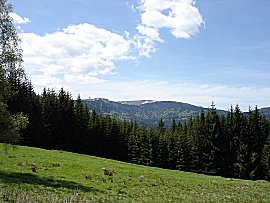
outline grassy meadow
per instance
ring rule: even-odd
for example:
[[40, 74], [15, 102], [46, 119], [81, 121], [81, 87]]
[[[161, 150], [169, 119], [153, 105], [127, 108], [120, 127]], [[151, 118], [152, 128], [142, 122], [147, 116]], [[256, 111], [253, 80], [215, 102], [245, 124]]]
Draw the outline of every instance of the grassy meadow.
[[[14, 150], [9, 147], [7, 151], [4, 146], [0, 144], [0, 202], [62, 202], [68, 203], [75, 202], [173, 202], [270, 202], [270, 182], [264, 181], [251, 181], [225, 178], [156, 168], [137, 165], [95, 157], [77, 154], [63, 151], [49, 150], [18, 146]], [[106, 168], [110, 175], [105, 175], [102, 168]]]

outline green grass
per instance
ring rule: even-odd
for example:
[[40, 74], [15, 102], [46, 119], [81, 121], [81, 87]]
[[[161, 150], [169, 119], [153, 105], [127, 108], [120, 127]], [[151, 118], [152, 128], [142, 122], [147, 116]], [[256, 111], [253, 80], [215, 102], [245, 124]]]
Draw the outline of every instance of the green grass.
[[[89, 156], [66, 152], [51, 150], [51, 151], [34, 148], [24, 147], [18, 146], [15, 150], [11, 149], [6, 153], [2, 144], [0, 146], [0, 202], [68, 202], [146, 202], [270, 202], [270, 183], [266, 181], [250, 181], [210, 176], [143, 166]], [[112, 176], [106, 176], [100, 168], [106, 168], [115, 172]]]

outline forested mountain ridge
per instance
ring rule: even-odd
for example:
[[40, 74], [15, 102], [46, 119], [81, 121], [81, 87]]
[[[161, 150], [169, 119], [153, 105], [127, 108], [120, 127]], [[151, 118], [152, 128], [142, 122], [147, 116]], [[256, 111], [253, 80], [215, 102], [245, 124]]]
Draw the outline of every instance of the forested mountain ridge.
[[[160, 119], [162, 119], [166, 126], [170, 126], [173, 119], [177, 122], [185, 123], [191, 117], [195, 117], [203, 111], [207, 112], [208, 108], [197, 106], [186, 103], [171, 101], [161, 101], [145, 100], [123, 101], [111, 101], [107, 99], [101, 98], [95, 99], [87, 99], [82, 101], [90, 110], [94, 110], [98, 113], [105, 115], [110, 115], [118, 119], [125, 120], [123, 119], [131, 120], [135, 121], [139, 123], [144, 123], [148, 126], [157, 125]], [[260, 109], [260, 113], [270, 120], [270, 107]], [[226, 115], [228, 111], [221, 110], [217, 110], [218, 114], [222, 115]], [[247, 112], [243, 114], [247, 115]]]
[[261, 114], [265, 116], [269, 121], [270, 119], [270, 107], [265, 107], [267, 108], [262, 108], [259, 110]]
[[131, 120], [135, 121], [139, 123], [144, 123], [148, 126], [154, 125], [154, 126], [158, 124], [159, 120], [162, 119], [166, 126], [171, 125], [173, 118], [178, 122], [185, 123], [190, 117], [194, 117], [197, 115], [203, 110], [208, 110], [204, 108], [184, 103], [171, 101], [155, 101], [145, 100], [127, 101], [123, 101], [117, 102], [99, 98], [100, 99], [91, 99], [83, 100], [83, 102], [90, 110], [94, 110], [98, 113], [105, 115], [110, 115], [118, 119], [125, 120], [123, 119]]

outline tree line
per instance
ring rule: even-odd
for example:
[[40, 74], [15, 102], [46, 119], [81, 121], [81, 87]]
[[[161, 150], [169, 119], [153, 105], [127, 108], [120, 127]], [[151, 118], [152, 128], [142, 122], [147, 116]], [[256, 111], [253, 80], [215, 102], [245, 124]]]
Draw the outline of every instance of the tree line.
[[173, 122], [169, 128], [164, 128], [164, 123], [161, 119], [157, 127], [148, 128], [143, 124], [138, 124], [132, 121], [120, 121], [112, 117], [99, 115], [93, 110], [89, 111], [83, 104], [79, 96], [75, 101], [71, 94], [63, 89], [58, 92], [46, 88], [40, 96], [36, 94], [30, 80], [28, 79], [21, 65], [22, 57], [18, 39], [12, 20], [9, 15], [13, 7], [4, 0], [0, 0], [0, 79], [0, 142], [7, 143], [19, 143], [23, 145], [50, 149], [65, 150], [150, 166], [212, 174], [247, 179], [263, 179], [270, 180], [270, 122], [260, 114], [256, 106], [254, 111], [250, 110], [247, 116], [243, 114], [238, 106], [229, 110], [226, 116], [218, 115], [214, 105], [206, 112], [202, 111], [200, 115], [190, 119], [184, 124]]

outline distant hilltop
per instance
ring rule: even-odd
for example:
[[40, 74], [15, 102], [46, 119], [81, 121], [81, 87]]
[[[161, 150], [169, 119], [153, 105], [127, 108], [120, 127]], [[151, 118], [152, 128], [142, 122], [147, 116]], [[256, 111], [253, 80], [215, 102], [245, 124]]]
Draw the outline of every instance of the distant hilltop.
[[[109, 115], [121, 120], [130, 120], [138, 122], [140, 124], [144, 123], [148, 126], [156, 126], [161, 118], [167, 127], [169, 127], [174, 119], [177, 122], [185, 123], [190, 117], [194, 117], [202, 112], [202, 110], [208, 110], [205, 108], [185, 103], [172, 101], [166, 101], [144, 100], [118, 101], [111, 101], [107, 99], [103, 98], [95, 98], [93, 99], [88, 99], [83, 101], [90, 111], [94, 110], [98, 113], [105, 115]], [[221, 111], [225, 114], [227, 112]]]

